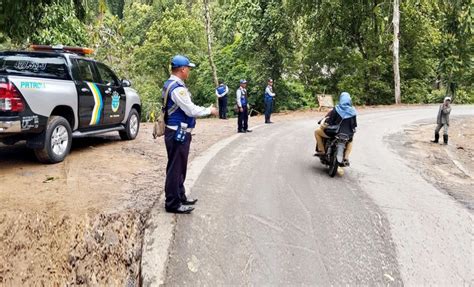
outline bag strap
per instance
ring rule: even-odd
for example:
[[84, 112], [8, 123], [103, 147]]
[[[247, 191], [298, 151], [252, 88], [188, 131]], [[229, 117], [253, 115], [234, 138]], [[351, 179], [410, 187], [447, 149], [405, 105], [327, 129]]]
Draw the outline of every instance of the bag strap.
[[171, 89], [171, 87], [178, 81], [172, 81], [168, 86], [165, 92], [164, 100], [164, 104], [163, 109], [166, 109], [167, 104], [168, 100], [169, 93]]
[[[162, 112], [164, 112], [165, 117], [165, 121], [169, 115], [167, 107], [168, 99], [171, 88], [177, 81], [175, 80], [176, 81], [172, 81], [168, 86], [165, 92], [164, 99], [164, 103], [162, 108]], [[175, 105], [172, 107], [173, 108]]]

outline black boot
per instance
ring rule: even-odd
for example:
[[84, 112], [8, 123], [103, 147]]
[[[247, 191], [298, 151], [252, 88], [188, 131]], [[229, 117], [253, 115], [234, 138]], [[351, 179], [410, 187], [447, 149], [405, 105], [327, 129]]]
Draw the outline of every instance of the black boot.
[[434, 143], [438, 143], [439, 141], [439, 133], [435, 133], [435, 139], [430, 142]]
[[447, 145], [448, 143], [448, 135], [443, 135], [444, 144]]

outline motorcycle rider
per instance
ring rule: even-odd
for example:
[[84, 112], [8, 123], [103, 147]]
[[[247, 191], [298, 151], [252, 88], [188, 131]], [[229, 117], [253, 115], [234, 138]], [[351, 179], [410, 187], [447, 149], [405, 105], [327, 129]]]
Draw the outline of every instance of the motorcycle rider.
[[324, 121], [315, 131], [315, 136], [317, 144], [315, 156], [325, 156], [325, 151], [323, 138], [330, 138], [325, 134], [324, 129], [329, 125], [340, 125], [339, 133], [343, 133], [348, 135], [350, 139], [346, 147], [344, 157], [344, 165], [349, 167], [349, 156], [352, 150], [353, 136], [356, 130], [357, 125], [357, 121], [356, 117], [357, 113], [355, 109], [352, 105], [351, 97], [349, 93], [343, 91], [340, 95], [339, 102], [334, 109], [331, 110], [325, 117]]

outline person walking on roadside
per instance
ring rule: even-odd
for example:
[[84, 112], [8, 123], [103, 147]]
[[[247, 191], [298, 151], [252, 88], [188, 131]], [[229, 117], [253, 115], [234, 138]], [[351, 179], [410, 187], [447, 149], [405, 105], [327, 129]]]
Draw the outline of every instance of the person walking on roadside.
[[227, 85], [221, 80], [220, 82], [219, 80], [219, 85], [216, 89], [216, 96], [218, 97], [219, 113], [219, 118], [222, 119], [227, 119], [227, 95], [229, 91], [229, 89]]
[[238, 112], [238, 133], [243, 133], [252, 132], [252, 131], [248, 129], [248, 96], [246, 86], [247, 88], [247, 82], [245, 79], [241, 79], [243, 80], [240, 80], [240, 87], [237, 89], [236, 94], [236, 101]]
[[186, 197], [184, 184], [186, 177], [188, 157], [192, 138], [191, 132], [196, 124], [196, 117], [202, 117], [210, 115], [217, 115], [217, 109], [212, 106], [207, 107], [196, 106], [192, 101], [191, 94], [186, 86], [184, 81], [189, 78], [190, 69], [196, 66], [188, 60], [189, 59], [181, 55], [175, 55], [171, 61], [171, 76], [164, 84], [162, 92], [163, 104], [165, 112], [165, 121], [166, 125], [165, 134], [165, 142], [168, 159], [166, 170], [165, 191], [165, 208], [167, 212], [176, 213], [189, 213], [195, 209], [192, 207], [198, 200]]
[[270, 119], [272, 113], [274, 102], [274, 98], [276, 95], [273, 91], [273, 80], [269, 78], [268, 83], [268, 84], [265, 90], [264, 100], [265, 108], [265, 124], [269, 124], [273, 123]]
[[440, 105], [437, 118], [437, 126], [435, 130], [435, 139], [430, 142], [437, 143], [439, 142], [439, 132], [443, 127], [443, 140], [445, 145], [449, 144], [448, 143], [448, 136], [449, 118], [451, 110], [451, 98], [449, 97], [445, 97], [443, 102], [444, 103]]

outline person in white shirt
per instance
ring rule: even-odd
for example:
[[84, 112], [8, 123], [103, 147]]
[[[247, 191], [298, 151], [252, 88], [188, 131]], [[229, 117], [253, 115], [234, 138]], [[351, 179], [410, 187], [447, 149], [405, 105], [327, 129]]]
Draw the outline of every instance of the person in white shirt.
[[270, 119], [273, 108], [274, 102], [274, 98], [276, 95], [273, 91], [273, 80], [269, 78], [268, 83], [268, 84], [265, 90], [264, 100], [265, 108], [265, 124], [269, 124], [273, 123]]
[[247, 88], [246, 90], [247, 85], [247, 81], [244, 79], [240, 81], [240, 87], [237, 89], [236, 94], [236, 102], [238, 110], [238, 133], [243, 133], [252, 132], [252, 131], [248, 129], [248, 103]]
[[191, 206], [197, 202], [197, 199], [191, 199], [186, 197], [184, 183], [186, 177], [188, 157], [192, 138], [191, 132], [196, 124], [196, 117], [201, 117], [211, 115], [217, 115], [217, 109], [212, 106], [208, 107], [203, 107], [195, 105], [192, 101], [190, 93], [184, 82], [189, 77], [190, 69], [196, 66], [188, 60], [190, 59], [180, 55], [176, 55], [171, 62], [172, 74], [169, 79], [165, 82], [162, 92], [162, 96], [164, 104], [162, 109], [165, 113], [165, 120], [166, 126], [164, 138], [168, 157], [168, 161], [166, 170], [165, 191], [165, 208], [167, 212], [176, 213], [189, 213], [195, 209]]
[[219, 118], [222, 119], [227, 119], [227, 100], [228, 102], [227, 96], [229, 89], [227, 85], [221, 80], [220, 82], [219, 80], [219, 85], [216, 89], [215, 93], [218, 98], [219, 112]]

